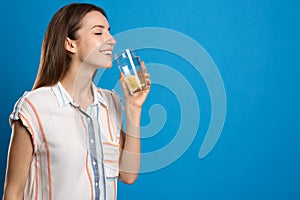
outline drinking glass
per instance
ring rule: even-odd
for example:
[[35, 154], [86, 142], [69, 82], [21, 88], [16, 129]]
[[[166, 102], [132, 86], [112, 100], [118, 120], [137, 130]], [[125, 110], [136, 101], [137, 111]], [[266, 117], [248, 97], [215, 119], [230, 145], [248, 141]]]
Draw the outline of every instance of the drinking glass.
[[140, 58], [135, 50], [130, 49], [126, 49], [117, 54], [115, 54], [115, 59], [120, 70], [124, 75], [126, 85], [131, 95], [136, 92], [143, 91], [141, 90], [147, 89], [147, 86], [144, 75], [144, 70], [143, 70]]

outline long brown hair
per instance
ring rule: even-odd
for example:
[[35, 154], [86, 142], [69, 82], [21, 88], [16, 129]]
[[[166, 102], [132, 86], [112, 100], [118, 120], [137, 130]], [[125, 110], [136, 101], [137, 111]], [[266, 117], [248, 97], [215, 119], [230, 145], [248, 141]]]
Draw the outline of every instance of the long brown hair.
[[66, 73], [68, 72], [71, 59], [69, 54], [65, 47], [65, 41], [67, 37], [73, 40], [78, 39], [77, 32], [80, 28], [82, 19], [85, 15], [91, 11], [98, 11], [104, 15], [107, 18], [105, 11], [101, 8], [97, 6], [91, 4], [81, 3], [73, 3], [63, 7], [55, 13], [50, 22], [46, 31], [43, 42], [42, 46], [40, 62], [39, 68], [35, 82], [33, 88], [34, 89], [45, 86], [52, 86], [65, 77]]

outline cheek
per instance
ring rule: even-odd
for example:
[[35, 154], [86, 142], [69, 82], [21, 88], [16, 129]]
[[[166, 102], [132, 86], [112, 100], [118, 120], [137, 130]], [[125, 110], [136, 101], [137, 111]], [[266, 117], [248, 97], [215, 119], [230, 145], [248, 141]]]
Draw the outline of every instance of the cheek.
[[109, 67], [109, 66], [111, 63], [111, 59], [108, 59], [107, 56], [103, 55], [100, 51], [102, 47], [103, 44], [105, 44], [99, 37], [95, 37], [91, 36], [89, 37], [81, 38], [80, 42], [78, 46], [78, 50], [77, 54], [80, 61], [86, 63], [88, 63], [92, 65], [98, 65], [98, 67]]
[[80, 44], [78, 47], [78, 56], [81, 58], [85, 58], [89, 56], [91, 54], [96, 50], [96, 45], [93, 45], [90, 40], [82, 40], [81, 39]]
[[101, 53], [99, 47], [95, 48], [96, 47], [90, 47], [86, 49], [81, 53], [80, 60], [85, 63], [87, 63], [94, 66], [99, 67], [108, 67], [108, 66], [111, 62], [111, 60], [105, 55]]
[[103, 40], [101, 40], [98, 38], [88, 38], [90, 39], [86, 39], [83, 44], [82, 42], [82, 46], [81, 48], [87, 53], [91, 53], [96, 51], [98, 52], [100, 51], [102, 46], [105, 44]]

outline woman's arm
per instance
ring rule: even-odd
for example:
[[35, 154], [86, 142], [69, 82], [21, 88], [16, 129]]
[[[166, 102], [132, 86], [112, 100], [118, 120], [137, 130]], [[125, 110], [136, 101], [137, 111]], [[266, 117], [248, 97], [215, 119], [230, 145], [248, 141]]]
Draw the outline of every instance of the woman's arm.
[[120, 139], [121, 153], [120, 162], [119, 169], [120, 167], [119, 179], [126, 184], [130, 184], [134, 183], [137, 178], [140, 165], [140, 120], [141, 108], [136, 107], [128, 105], [126, 109], [126, 135], [122, 130]]
[[33, 153], [33, 149], [32, 142], [30, 135], [20, 120], [13, 122], [12, 129], [12, 133], [8, 155], [6, 178], [5, 182], [3, 200], [23, 200], [23, 194], [25, 185], [29, 172], [30, 165]]
[[146, 81], [148, 88], [145, 90], [130, 95], [126, 86], [124, 79], [124, 75], [122, 73], [120, 80], [122, 88], [124, 94], [126, 114], [126, 134], [121, 130], [120, 145], [121, 151], [119, 168], [120, 170], [119, 175], [119, 179], [123, 182], [129, 184], [134, 183], [138, 176], [140, 165], [140, 120], [141, 116], [142, 106], [145, 101], [150, 90], [150, 86], [151, 82], [150, 79], [150, 75], [146, 72], [146, 68], [142, 62], [142, 64]]

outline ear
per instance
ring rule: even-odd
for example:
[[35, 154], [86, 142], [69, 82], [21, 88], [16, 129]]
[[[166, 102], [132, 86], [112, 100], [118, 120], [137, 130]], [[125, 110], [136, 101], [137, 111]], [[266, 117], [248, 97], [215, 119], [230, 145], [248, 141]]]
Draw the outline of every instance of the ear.
[[75, 40], [71, 40], [68, 36], [65, 40], [65, 49], [71, 53], [76, 53], [77, 47], [76, 49], [77, 45], [76, 43]]

